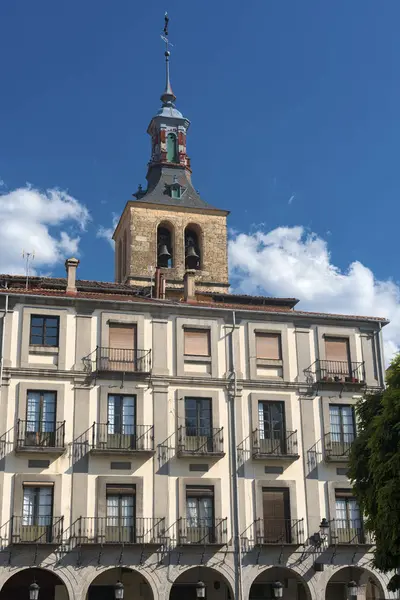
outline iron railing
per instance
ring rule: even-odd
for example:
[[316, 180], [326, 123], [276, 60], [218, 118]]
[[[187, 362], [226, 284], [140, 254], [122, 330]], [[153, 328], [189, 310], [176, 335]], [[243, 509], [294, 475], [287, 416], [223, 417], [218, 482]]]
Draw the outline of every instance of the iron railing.
[[299, 545], [304, 543], [304, 519], [285, 519], [277, 518], [275, 519], [257, 519], [255, 523], [256, 541], [257, 545], [279, 545], [288, 544]]
[[97, 346], [95, 351], [83, 359], [86, 369], [91, 372], [95, 371], [98, 372], [104, 371], [138, 373], [149, 373], [151, 370], [151, 350], [132, 349], [114, 348]]
[[285, 430], [271, 432], [271, 436], [262, 431], [255, 429], [252, 434], [252, 442], [253, 458], [262, 458], [266, 456], [279, 456], [283, 457], [298, 456], [297, 430], [293, 431], [283, 431]]
[[327, 433], [324, 437], [324, 444], [325, 456], [327, 460], [331, 460], [338, 459], [347, 460], [349, 457], [350, 450], [355, 438], [355, 433], [346, 433], [342, 432], [337, 434]]
[[189, 544], [194, 545], [223, 545], [227, 543], [227, 518], [218, 519], [189, 518], [179, 518], [178, 537], [178, 543], [181, 545], [185, 545]]
[[197, 455], [203, 455], [210, 454], [221, 455], [224, 453], [223, 446], [223, 428], [212, 428], [188, 427], [180, 426], [178, 432], [178, 454]]
[[365, 384], [365, 362], [338, 361], [323, 360], [317, 359], [305, 372], [307, 379], [310, 383], [327, 383], [358, 384]]
[[335, 519], [331, 522], [330, 529], [330, 543], [333, 545], [339, 544], [350, 545], [357, 545], [361, 544], [370, 545], [374, 544], [374, 537], [371, 533], [366, 531], [364, 527], [364, 523], [362, 519]]
[[11, 539], [13, 544], [27, 543], [42, 544], [61, 544], [63, 535], [63, 521], [64, 517], [40, 516], [33, 519], [28, 516], [13, 516], [11, 520]]
[[70, 529], [70, 539], [75, 540], [79, 544], [156, 544], [163, 543], [165, 536], [165, 518], [151, 518], [143, 517], [139, 518], [122, 516], [116, 517], [80, 517], [73, 523]]
[[92, 426], [91, 439], [91, 450], [99, 450], [143, 452], [152, 452], [154, 449], [154, 427], [149, 425], [122, 425], [119, 432], [115, 432], [114, 426], [109, 423], [98, 423], [94, 422]]
[[17, 423], [17, 433], [16, 448], [65, 448], [65, 421], [56, 422], [52, 421], [22, 420], [19, 419]]

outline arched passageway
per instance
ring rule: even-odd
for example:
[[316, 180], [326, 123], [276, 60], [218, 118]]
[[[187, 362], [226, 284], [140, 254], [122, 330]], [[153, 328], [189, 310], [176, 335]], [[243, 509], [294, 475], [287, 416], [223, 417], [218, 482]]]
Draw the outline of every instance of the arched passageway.
[[352, 581], [356, 582], [358, 586], [357, 600], [381, 600], [385, 598], [381, 585], [371, 572], [365, 569], [356, 567], [346, 567], [337, 571], [330, 579], [327, 585], [326, 591], [325, 600], [348, 600], [348, 583]]
[[150, 585], [144, 577], [138, 571], [123, 567], [114, 568], [108, 569], [100, 574], [92, 581], [87, 594], [85, 600], [115, 600], [115, 586], [117, 582], [122, 582], [124, 590], [124, 600], [153, 600], [153, 593]]
[[209, 567], [195, 567], [187, 570], [178, 577], [172, 586], [169, 600], [196, 600], [196, 589], [198, 581], [202, 581], [205, 585], [205, 600], [233, 600], [233, 594], [229, 584], [223, 575], [219, 572]]
[[254, 581], [250, 589], [249, 600], [274, 600], [273, 583], [279, 581], [283, 586], [283, 600], [311, 600], [311, 595], [308, 586], [299, 575], [290, 569], [282, 567], [272, 567], [264, 570]]
[[52, 572], [46, 569], [28, 568], [17, 572], [7, 580], [0, 592], [0, 600], [18, 600], [29, 599], [29, 587], [35, 581], [39, 586], [39, 600], [69, 600], [68, 592], [64, 584], [60, 578]]

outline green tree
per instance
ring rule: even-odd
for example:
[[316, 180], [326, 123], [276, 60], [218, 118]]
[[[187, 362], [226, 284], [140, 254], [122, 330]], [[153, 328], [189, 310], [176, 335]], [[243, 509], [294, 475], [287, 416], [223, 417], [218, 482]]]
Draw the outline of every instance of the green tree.
[[[349, 476], [352, 481], [355, 495], [366, 519], [366, 529], [375, 535], [374, 566], [383, 572], [398, 571], [400, 564], [400, 353], [392, 361], [387, 373], [387, 388], [380, 393], [367, 395], [357, 406], [359, 433], [352, 447], [350, 455]], [[391, 578], [388, 588], [391, 592], [400, 589], [400, 577], [397, 573]]]

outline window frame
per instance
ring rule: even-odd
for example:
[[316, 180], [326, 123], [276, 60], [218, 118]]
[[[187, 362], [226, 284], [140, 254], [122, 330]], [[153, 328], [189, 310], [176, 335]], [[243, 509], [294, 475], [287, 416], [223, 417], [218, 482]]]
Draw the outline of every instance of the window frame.
[[[53, 315], [37, 314], [31, 313], [30, 318], [29, 345], [34, 347], [59, 348], [60, 336], [60, 319], [59, 315]], [[57, 321], [56, 329], [57, 333], [56, 338], [56, 344], [48, 344], [45, 342], [46, 338], [46, 322], [49, 318]], [[39, 337], [38, 334], [32, 334], [32, 327], [41, 327], [42, 331], [41, 335], [42, 341], [38, 343], [32, 341], [32, 337]], [[33, 319], [43, 319], [43, 325], [41, 326], [36, 325], [36, 326], [32, 324]], [[51, 328], [54, 329], [54, 327]]]
[[[256, 357], [257, 361], [265, 361], [263, 360], [272, 361], [276, 361], [277, 364], [282, 362], [282, 336], [280, 332], [275, 332], [263, 331], [255, 330], [255, 335]], [[257, 349], [258, 344], [257, 343], [257, 339], [262, 337], [273, 337], [278, 339], [278, 351], [279, 357], [277, 358], [263, 356], [259, 356]]]
[[[184, 326], [183, 331], [184, 329], [184, 358], [188, 357], [189, 360], [194, 358], [199, 359], [211, 359], [211, 329], [207, 328], [196, 327], [192, 327]], [[192, 354], [186, 352], [186, 333], [189, 332], [191, 333], [196, 332], [206, 333], [205, 334], [207, 338], [208, 354]]]
[[[272, 322], [266, 325], [260, 322], [248, 322], [248, 362], [247, 360], [249, 376], [250, 380], [267, 381], [283, 381], [288, 382], [294, 379], [294, 372], [292, 378], [291, 377], [289, 358], [288, 327], [288, 323], [278, 323]], [[281, 360], [271, 359], [258, 359], [256, 347], [256, 334], [280, 334]], [[258, 374], [258, 366], [272, 366], [281, 367], [282, 371], [282, 376]]]

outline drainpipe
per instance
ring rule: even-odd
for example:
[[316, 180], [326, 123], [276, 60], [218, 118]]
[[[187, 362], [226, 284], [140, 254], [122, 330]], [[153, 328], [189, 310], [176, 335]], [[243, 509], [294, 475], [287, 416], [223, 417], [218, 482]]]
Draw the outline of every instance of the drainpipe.
[[378, 342], [379, 362], [379, 371], [381, 382], [382, 387], [385, 387], [385, 377], [384, 372], [385, 374], [384, 361], [383, 343], [382, 332], [382, 325], [380, 321], [379, 324]]
[[[3, 318], [2, 335], [1, 343], [0, 362], [0, 401], [1, 401], [3, 381], [4, 361], [4, 356], [5, 334], [5, 323], [6, 325], [5, 319], [8, 312], [9, 300], [9, 296], [10, 295], [6, 294], [5, 299], [5, 309]], [[5, 286], [6, 290], [8, 288], [8, 284], [6, 282]]]
[[230, 344], [231, 372], [233, 379], [233, 392], [230, 392], [230, 387], [228, 386], [229, 401], [228, 404], [228, 422], [230, 446], [230, 465], [232, 485], [232, 496], [231, 503], [233, 519], [234, 549], [234, 557], [236, 578], [235, 579], [235, 600], [243, 600], [242, 562], [240, 528], [238, 483], [237, 464], [236, 420], [235, 412], [235, 407], [237, 388], [237, 378], [235, 352], [234, 335], [236, 324], [236, 316], [234, 310], [232, 313], [232, 330], [230, 336]]

